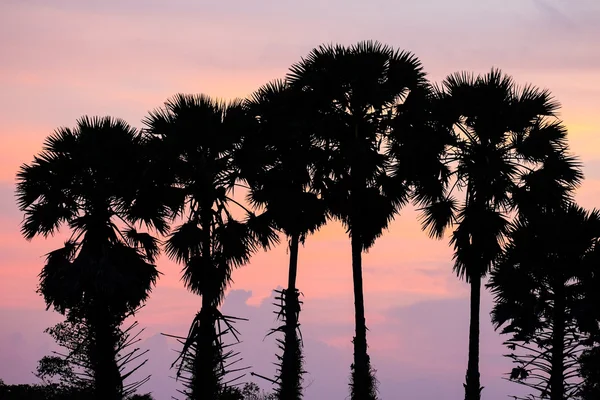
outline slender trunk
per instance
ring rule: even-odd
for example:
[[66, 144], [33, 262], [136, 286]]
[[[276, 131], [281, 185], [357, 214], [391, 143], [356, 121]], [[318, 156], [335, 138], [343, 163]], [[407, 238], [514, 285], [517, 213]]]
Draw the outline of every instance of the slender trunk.
[[95, 399], [100, 400], [121, 400], [123, 397], [123, 382], [116, 359], [117, 355], [116, 349], [117, 345], [117, 328], [114, 324], [105, 306], [99, 306], [94, 309], [93, 313], [88, 320], [90, 324], [91, 335], [90, 348], [90, 363], [93, 370]]
[[469, 342], [468, 367], [467, 368], [465, 390], [465, 400], [479, 400], [481, 393], [479, 365], [480, 311], [481, 283], [481, 276], [471, 277], [470, 284], [471, 293], [470, 296], [470, 319]]
[[550, 400], [563, 400], [565, 388], [564, 385], [564, 350], [565, 326], [564, 285], [559, 281], [555, 286], [554, 291], [555, 297], [554, 301], [553, 320], [552, 345], [552, 356], [550, 382]]
[[298, 261], [299, 235], [295, 234], [290, 237], [290, 256], [289, 265], [288, 286], [283, 295], [284, 301], [284, 317], [285, 321], [284, 332], [284, 342], [283, 355], [281, 360], [280, 379], [280, 388], [278, 394], [279, 400], [296, 400], [302, 398], [302, 354], [298, 332], [298, 315], [300, 311], [299, 297], [299, 293], [296, 288], [297, 265]]
[[355, 307], [355, 336], [353, 340], [354, 350], [354, 361], [351, 367], [351, 400], [376, 400], [375, 378], [370, 363], [370, 359], [367, 352], [366, 325], [363, 290], [362, 261], [363, 242], [361, 235], [361, 204], [364, 192], [367, 186], [364, 172], [361, 163], [363, 144], [360, 139], [360, 123], [364, 120], [358, 117], [355, 127], [355, 147], [351, 155], [350, 182], [350, 203], [351, 211], [350, 218], [352, 262], [353, 284]]
[[203, 296], [202, 307], [200, 311], [198, 333], [193, 361], [190, 398], [193, 400], [212, 400], [217, 398], [220, 388], [220, 383], [219, 364], [220, 358], [219, 349], [216, 343], [216, 333], [214, 323], [214, 307], [208, 298], [205, 300]]
[[290, 258], [289, 263], [288, 286], [288, 290], [292, 290], [292, 291], [296, 289], [297, 268], [298, 262], [299, 239], [300, 241], [299, 234], [295, 234], [290, 237]]
[[355, 308], [355, 336], [353, 341], [354, 347], [354, 361], [352, 368], [351, 400], [368, 400], [375, 399], [375, 386], [370, 364], [370, 359], [367, 353], [366, 324], [364, 306], [363, 288], [362, 267], [362, 243], [353, 235], [351, 239], [352, 253], [352, 265], [354, 292]]
[[[193, 356], [190, 399], [195, 400], [212, 400], [216, 399], [220, 390], [221, 375], [219, 369], [221, 359], [215, 327], [215, 299], [210, 295], [213, 291], [211, 287], [208, 292], [202, 293], [202, 306], [198, 320], [199, 326], [195, 346], [195, 352]], [[213, 268], [211, 246], [212, 203], [204, 203], [201, 209], [202, 247], [201, 252], [205, 268]]]

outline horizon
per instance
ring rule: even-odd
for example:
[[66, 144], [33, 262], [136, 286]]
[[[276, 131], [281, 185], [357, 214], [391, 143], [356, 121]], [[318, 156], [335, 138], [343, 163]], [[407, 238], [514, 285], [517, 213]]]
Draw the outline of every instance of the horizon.
[[[22, 216], [15, 202], [15, 175], [21, 163], [29, 163], [40, 150], [45, 137], [61, 126], [72, 127], [81, 115], [112, 115], [140, 128], [142, 117], [176, 93], [203, 93], [224, 99], [243, 98], [268, 81], [284, 77], [290, 65], [299, 61], [313, 48], [325, 43], [351, 44], [370, 39], [416, 54], [433, 83], [458, 70], [485, 73], [496, 66], [519, 82], [549, 89], [562, 105], [559, 116], [569, 130], [570, 150], [582, 160], [585, 179], [576, 194], [577, 203], [586, 208], [600, 207], [600, 123], [595, 117], [600, 105], [600, 3], [592, 0], [564, 3], [557, 0], [505, 1], [502, 8], [473, 0], [462, 0], [452, 4], [439, 0], [406, 5], [380, 0], [370, 7], [357, 0], [322, 2], [311, 0], [301, 4], [267, 1], [253, 6], [238, 0], [205, 5], [190, 0], [129, 2], [59, 0], [55, 2], [9, 0], [0, 4], [0, 54], [5, 55], [0, 66], [0, 214], [0, 321], [0, 379], [7, 383], [32, 383], [37, 361], [56, 347], [44, 331], [62, 318], [48, 310], [36, 290], [44, 255], [59, 245], [63, 237], [26, 241], [19, 232]], [[400, 395], [416, 400], [453, 399], [462, 397], [468, 338], [468, 285], [456, 277], [447, 235], [443, 240], [429, 239], [421, 229], [412, 205], [395, 218], [389, 229], [363, 257], [369, 350], [384, 400]], [[353, 309], [350, 243], [341, 224], [330, 222], [300, 247], [298, 287], [305, 297], [301, 319], [306, 355], [305, 399], [346, 398], [352, 352]], [[248, 265], [236, 270], [223, 307], [224, 313], [251, 320], [238, 323], [243, 342], [239, 347], [246, 365], [260, 375], [273, 376], [276, 341], [265, 336], [274, 325], [272, 291], [287, 284], [287, 255], [283, 244], [268, 252], [258, 251]], [[174, 370], [167, 369], [175, 359], [176, 342], [160, 334], [185, 334], [200, 305], [199, 297], [187, 292], [180, 281], [181, 267], [161, 256], [157, 264], [162, 274], [147, 304], [135, 318], [145, 330], [141, 347], [150, 349], [150, 361], [138, 375], [153, 374], [139, 392], [152, 391], [159, 400], [175, 394]], [[481, 376], [486, 400], [499, 400], [524, 391], [520, 385], [502, 380], [512, 364], [504, 357], [503, 336], [494, 331], [489, 318], [492, 296], [486, 291], [482, 297], [481, 330]], [[247, 376], [266, 390], [273, 390], [269, 383]]]

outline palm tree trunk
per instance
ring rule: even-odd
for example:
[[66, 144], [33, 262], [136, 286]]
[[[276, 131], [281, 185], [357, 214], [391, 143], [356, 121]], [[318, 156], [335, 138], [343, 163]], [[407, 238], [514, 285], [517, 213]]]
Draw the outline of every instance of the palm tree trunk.
[[293, 234], [290, 238], [290, 258], [289, 263], [288, 286], [288, 290], [295, 290], [297, 274], [298, 257], [299, 243], [300, 238], [298, 234]]
[[470, 298], [470, 319], [469, 342], [468, 367], [467, 369], [465, 389], [465, 400], [479, 400], [481, 393], [479, 365], [480, 311], [481, 283], [481, 276], [477, 276], [470, 279], [470, 287], [471, 291]]
[[293, 234], [290, 239], [290, 254], [289, 265], [288, 286], [284, 293], [284, 314], [285, 318], [284, 335], [284, 347], [281, 363], [279, 399], [284, 400], [296, 400], [302, 398], [302, 390], [301, 386], [302, 374], [302, 352], [297, 330], [298, 328], [298, 314], [300, 311], [299, 294], [296, 288], [296, 282], [298, 258], [299, 238], [299, 234]]
[[[215, 309], [214, 299], [207, 293], [202, 293], [202, 304], [198, 320], [199, 325], [193, 362], [191, 382], [191, 400], [213, 400], [217, 398], [220, 388], [219, 363], [221, 359], [220, 354], [220, 349], [216, 342], [215, 313]], [[211, 247], [212, 203], [203, 203], [200, 211], [202, 234], [202, 246], [201, 253], [202, 257], [205, 261], [205, 268], [213, 268], [212, 260]]]
[[190, 398], [193, 400], [211, 400], [217, 398], [220, 388], [219, 363], [220, 359], [219, 349], [216, 343], [216, 333], [214, 323], [214, 317], [213, 306], [207, 296], [206, 301], [203, 296], [202, 306], [199, 318], [199, 328], [193, 362], [193, 370], [191, 382], [191, 394]]
[[564, 285], [557, 283], [554, 289], [555, 298], [554, 300], [553, 321], [552, 344], [552, 356], [550, 382], [550, 400], [563, 400], [565, 388], [564, 385], [564, 350], [565, 326]]
[[90, 363], [93, 371], [95, 400], [121, 400], [123, 397], [123, 383], [116, 358], [117, 336], [115, 331], [116, 329], [105, 306], [98, 306], [88, 320], [90, 324], [91, 335], [90, 350]]
[[355, 336], [353, 341], [354, 347], [354, 362], [352, 366], [351, 395], [351, 400], [371, 400], [376, 398], [375, 393], [375, 383], [370, 364], [370, 359], [367, 353], [366, 324], [364, 306], [362, 266], [362, 244], [356, 236], [352, 236], [351, 240], [352, 252], [352, 265], [354, 292], [355, 308]]

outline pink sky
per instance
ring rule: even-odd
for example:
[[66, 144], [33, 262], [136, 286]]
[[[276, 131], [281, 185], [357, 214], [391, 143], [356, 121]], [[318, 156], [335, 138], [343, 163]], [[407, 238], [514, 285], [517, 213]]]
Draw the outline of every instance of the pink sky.
[[[600, 105], [600, 5], [597, 0], [562, 2], [558, 0], [509, 0], [502, 2], [425, 0], [400, 2], [388, 0], [224, 1], [168, 0], [3, 0], [0, 5], [0, 322], [0, 377], [7, 382], [32, 382], [36, 361], [52, 349], [52, 341], [41, 331], [59, 319], [54, 313], [44, 311], [43, 301], [35, 292], [43, 255], [59, 244], [59, 239], [26, 241], [19, 235], [20, 216], [14, 202], [14, 175], [19, 166], [40, 150], [43, 139], [59, 125], [71, 126], [81, 114], [120, 116], [135, 126], [152, 109], [177, 92], [204, 93], [222, 98], [243, 97], [268, 80], [283, 76], [290, 65], [320, 43], [337, 42], [347, 44], [370, 38], [416, 53], [433, 81], [459, 69], [486, 73], [493, 65], [514, 76], [517, 81], [549, 88], [563, 105], [561, 115], [570, 131], [572, 149], [583, 158], [587, 178], [577, 196], [583, 206], [594, 207], [600, 191], [600, 127], [597, 116]], [[466, 362], [468, 322], [468, 287], [454, 276], [447, 240], [433, 241], [421, 232], [413, 211], [407, 209], [364, 258], [365, 291], [370, 350], [384, 399], [407, 398], [429, 400], [460, 399]], [[302, 315], [307, 362], [307, 400], [345, 398], [351, 353], [353, 299], [351, 293], [350, 246], [341, 226], [332, 222], [301, 248], [298, 284], [305, 296], [305, 311]], [[258, 253], [249, 265], [234, 273], [235, 284], [223, 308], [230, 314], [252, 319], [240, 325], [244, 342], [240, 347], [247, 363], [260, 374], [271, 375], [275, 344], [272, 338], [262, 339], [273, 324], [271, 290], [286, 282], [287, 253], [282, 245], [269, 253]], [[146, 371], [154, 376], [145, 389], [154, 391], [157, 399], [168, 399], [176, 384], [168, 376], [174, 345], [158, 333], [184, 334], [200, 300], [184, 291], [179, 281], [179, 267], [162, 259], [159, 266], [164, 274], [146, 308], [139, 314], [151, 360]], [[486, 294], [483, 307], [481, 369], [485, 400], [503, 399], [521, 389], [500, 379], [510, 365], [503, 357], [502, 338], [493, 332], [487, 317], [492, 301]]]

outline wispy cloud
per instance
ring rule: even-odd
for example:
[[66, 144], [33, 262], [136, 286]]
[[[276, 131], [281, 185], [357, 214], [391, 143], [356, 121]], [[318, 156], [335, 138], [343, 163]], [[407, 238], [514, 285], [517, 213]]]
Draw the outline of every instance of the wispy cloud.
[[[544, 21], [550, 24], [553, 29], [559, 28], [571, 30], [576, 29], [577, 26], [575, 22], [561, 10], [558, 7], [552, 0], [532, 0], [533, 3], [538, 11], [543, 15]], [[573, 2], [569, 2], [570, 5]]]

